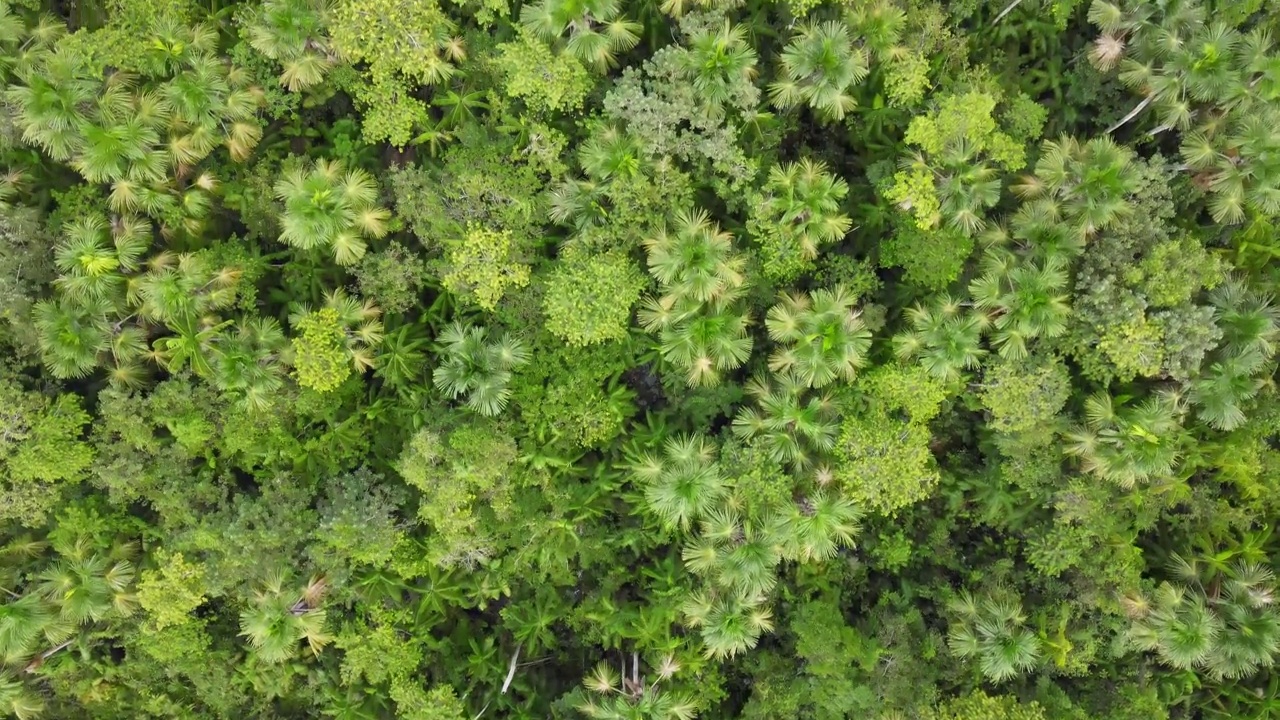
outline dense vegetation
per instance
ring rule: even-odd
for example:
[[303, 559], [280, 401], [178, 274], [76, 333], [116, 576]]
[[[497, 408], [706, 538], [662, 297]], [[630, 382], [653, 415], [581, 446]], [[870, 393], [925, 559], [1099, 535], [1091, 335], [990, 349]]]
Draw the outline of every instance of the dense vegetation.
[[1273, 0], [112, 0], [0, 0], [0, 716], [68, 719], [204, 718], [754, 720], [1275, 720], [1280, 717], [1280, 604], [1274, 572], [1280, 560], [1280, 399], [1276, 387], [1280, 271], [1280, 5]]

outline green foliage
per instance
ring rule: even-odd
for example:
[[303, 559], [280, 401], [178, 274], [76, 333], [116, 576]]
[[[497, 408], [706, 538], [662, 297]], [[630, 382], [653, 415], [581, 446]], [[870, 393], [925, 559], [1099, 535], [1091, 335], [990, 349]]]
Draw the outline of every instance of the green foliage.
[[415, 306], [423, 286], [429, 276], [425, 262], [400, 243], [393, 241], [386, 249], [366, 254], [354, 271], [361, 295], [365, 297], [389, 314], [399, 314]]
[[927, 712], [924, 716], [932, 720], [1045, 720], [1047, 716], [1044, 709], [1036, 702], [1020, 703], [1016, 697], [1006, 695], [990, 696], [981, 690], [976, 690], [968, 694], [949, 701]]
[[488, 340], [488, 329], [484, 327], [469, 327], [455, 322], [438, 337], [440, 363], [433, 374], [434, 385], [453, 400], [465, 395], [467, 407], [484, 416], [493, 416], [503, 412], [510, 395], [508, 386], [513, 371], [528, 362], [529, 357], [524, 345], [520, 340], [503, 335], [492, 341]]
[[548, 278], [543, 307], [549, 331], [572, 345], [581, 346], [622, 339], [627, 336], [632, 309], [645, 285], [644, 279], [629, 259], [617, 252], [592, 255], [580, 252], [568, 252]]
[[340, 291], [327, 294], [324, 306], [312, 311], [304, 306], [292, 316], [291, 321], [298, 334], [292, 341], [295, 372], [300, 385], [322, 392], [329, 392], [341, 386], [353, 369], [360, 373], [374, 365], [372, 349], [382, 341], [381, 310], [367, 301], [363, 302]]
[[435, 0], [338, 0], [334, 5], [328, 24], [333, 50], [345, 61], [364, 64], [368, 71], [352, 83], [355, 99], [367, 110], [362, 129], [365, 140], [372, 143], [384, 140], [400, 148], [407, 144], [415, 128], [427, 124], [426, 106], [414, 96], [417, 86], [442, 84], [456, 73], [455, 64], [465, 57], [462, 40], [452, 35], [454, 23], [444, 14]]
[[496, 62], [505, 79], [504, 91], [511, 97], [520, 98], [532, 113], [551, 113], [578, 110], [594, 85], [587, 70], [574, 55], [564, 51], [555, 54], [547, 45], [530, 34], [522, 33], [518, 40], [500, 45]]
[[192, 612], [205, 602], [203, 568], [197, 564], [188, 563], [180, 552], [169, 555], [158, 554], [156, 559], [159, 564], [158, 570], [143, 570], [137, 586], [138, 605], [149, 615], [147, 629], [157, 631], [192, 621]]
[[905, 281], [912, 285], [933, 291], [944, 290], [959, 276], [974, 248], [973, 238], [961, 231], [946, 227], [923, 229], [916, 223], [909, 223], [897, 228], [895, 233], [884, 241], [881, 246], [880, 263], [884, 266], [897, 266], [903, 268]]
[[945, 396], [944, 388], [921, 368], [902, 369], [887, 365], [863, 376], [856, 385], [860, 392], [860, 411], [846, 412], [833, 451], [838, 460], [834, 475], [852, 499], [877, 512], [892, 514], [913, 503], [927, 498], [939, 481], [936, 465], [929, 447], [929, 421], [935, 417]]
[[1280, 395], [1275, 391], [1280, 194], [1280, 64], [1274, 3], [1122, 0], [1027, 2], [664, 0], [626, 5], [613, 0], [234, 0], [0, 0], [0, 659], [0, 715], [22, 718], [623, 718], [780, 720], [1142, 720], [1270, 718], [1280, 705], [1276, 519], [1280, 514]]
[[469, 224], [465, 235], [459, 239], [446, 241], [444, 261], [448, 270], [442, 277], [443, 284], [450, 292], [471, 299], [484, 310], [495, 310], [498, 301], [510, 290], [525, 287], [529, 281], [529, 267], [513, 257], [514, 245], [510, 231], [494, 231]]
[[377, 206], [377, 187], [372, 177], [360, 169], [345, 170], [340, 162], [319, 160], [308, 170], [297, 168], [287, 173], [275, 186], [275, 194], [284, 204], [280, 238], [282, 242], [302, 250], [325, 249], [332, 253], [335, 261], [342, 265], [353, 265], [366, 253], [368, 238], [380, 238], [386, 234], [387, 211]]
[[989, 427], [997, 433], [1018, 434], [1042, 430], [1051, 425], [1070, 397], [1071, 388], [1069, 375], [1061, 360], [1053, 356], [1033, 356], [1019, 360], [1003, 359], [988, 366], [983, 375], [981, 402], [990, 415]]
[[434, 534], [428, 559], [444, 567], [459, 566], [471, 567], [491, 554], [493, 528], [488, 526], [494, 516], [501, 518], [505, 516], [511, 503], [513, 466], [517, 459], [517, 448], [512, 440], [502, 434], [499, 427], [484, 423], [442, 431], [422, 429], [407, 442], [395, 468], [406, 482], [423, 493], [418, 508], [418, 518], [431, 527]]
[[24, 390], [13, 380], [5, 379], [0, 387], [0, 397], [6, 409], [0, 417], [0, 459], [5, 465], [5, 479], [0, 485], [0, 495], [4, 501], [0, 516], [11, 521], [16, 520], [28, 525], [39, 525], [58, 505], [64, 486], [80, 481], [94, 462], [93, 448], [83, 440], [84, 429], [91, 421], [77, 396], [68, 394], [52, 398]]

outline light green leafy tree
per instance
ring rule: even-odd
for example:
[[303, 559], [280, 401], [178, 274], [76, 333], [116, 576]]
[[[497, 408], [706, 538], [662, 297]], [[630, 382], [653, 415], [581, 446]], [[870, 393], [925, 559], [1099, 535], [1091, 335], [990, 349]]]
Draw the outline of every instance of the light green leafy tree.
[[406, 146], [416, 130], [429, 124], [426, 104], [415, 96], [419, 86], [438, 86], [456, 74], [456, 64], [467, 56], [461, 39], [453, 35], [455, 26], [435, 0], [337, 0], [328, 21], [332, 47], [341, 58], [352, 64], [363, 63], [368, 67], [352, 88], [356, 100], [365, 110], [361, 131], [367, 142], [387, 141], [398, 147]]
[[836, 459], [832, 474], [845, 495], [860, 506], [879, 513], [892, 514], [904, 507], [928, 497], [940, 480], [936, 463], [929, 446], [931, 435], [928, 424], [938, 413], [946, 392], [941, 383], [922, 368], [885, 366], [863, 375], [854, 387], [860, 391], [859, 407], [845, 410], [833, 452]]
[[628, 257], [618, 252], [592, 254], [572, 249], [562, 254], [547, 280], [543, 306], [548, 330], [573, 345], [582, 346], [623, 339], [627, 336], [632, 310], [645, 285], [645, 279]]
[[321, 392], [332, 391], [341, 385], [353, 370], [362, 372], [374, 366], [374, 349], [383, 340], [383, 328], [380, 320], [381, 310], [368, 301], [362, 301], [339, 290], [327, 294], [324, 305], [314, 310], [303, 305], [290, 316], [291, 324], [297, 333], [292, 342], [294, 370], [299, 384]]
[[417, 432], [406, 444], [395, 467], [408, 484], [422, 492], [417, 516], [432, 529], [434, 534], [430, 549], [430, 561], [446, 567], [472, 567], [493, 554], [493, 523], [505, 517], [511, 510], [514, 483], [512, 477], [518, 453], [515, 443], [501, 427], [485, 423], [456, 428], [425, 428]]
[[444, 271], [441, 279], [445, 287], [452, 293], [471, 300], [485, 310], [493, 311], [506, 292], [528, 286], [530, 269], [520, 256], [511, 232], [507, 230], [495, 231], [469, 223], [463, 237], [444, 242]]
[[65, 486], [80, 481], [94, 461], [94, 450], [82, 437], [92, 418], [83, 410], [79, 396], [68, 394], [52, 398], [40, 393], [25, 391], [14, 380], [0, 381], [0, 396], [4, 409], [0, 416], [0, 456], [5, 472], [0, 484], [0, 517], [30, 525], [39, 525], [57, 507]]
[[181, 552], [158, 552], [155, 557], [157, 568], [144, 570], [137, 585], [137, 601], [148, 617], [146, 628], [158, 631], [171, 626], [193, 621], [192, 613], [205, 602], [204, 570], [201, 564], [188, 562]]
[[504, 90], [509, 96], [521, 99], [529, 110], [537, 115], [574, 111], [580, 108], [594, 84], [588, 71], [576, 56], [564, 50], [555, 52], [543, 41], [529, 33], [521, 33], [517, 40], [499, 45], [496, 63], [505, 78]]

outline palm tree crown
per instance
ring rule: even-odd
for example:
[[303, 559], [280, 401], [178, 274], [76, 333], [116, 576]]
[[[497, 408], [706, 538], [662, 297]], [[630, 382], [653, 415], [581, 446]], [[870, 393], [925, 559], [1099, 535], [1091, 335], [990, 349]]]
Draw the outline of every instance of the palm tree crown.
[[804, 25], [787, 45], [781, 56], [783, 76], [769, 85], [769, 92], [774, 105], [784, 110], [804, 104], [810, 107], [822, 117], [829, 120], [839, 120], [856, 106], [856, 101], [849, 92], [850, 88], [863, 80], [869, 72], [869, 56], [864, 48], [855, 46], [849, 28], [839, 20]]
[[471, 327], [455, 322], [444, 331], [438, 339], [440, 350], [440, 363], [433, 375], [435, 386], [453, 400], [465, 394], [467, 407], [485, 416], [495, 416], [504, 409], [510, 396], [509, 384], [514, 370], [524, 365], [530, 357], [522, 341], [504, 335], [490, 342], [486, 327]]
[[369, 174], [359, 169], [344, 171], [341, 162], [318, 159], [309, 170], [297, 168], [286, 173], [275, 187], [276, 196], [284, 202], [284, 213], [281, 219], [281, 241], [304, 250], [326, 248], [340, 265], [351, 265], [358, 261], [366, 251], [366, 237], [380, 238], [387, 233], [388, 210], [377, 206], [377, 185]]
[[641, 26], [622, 16], [619, 0], [543, 0], [539, 3], [523, 5], [520, 12], [520, 23], [541, 39], [549, 42], [557, 39], [567, 31], [569, 35], [564, 47], [570, 54], [598, 72], [602, 72], [617, 64], [617, 54], [629, 50], [638, 43]]
[[872, 335], [864, 326], [854, 305], [857, 298], [843, 287], [839, 286], [833, 289], [821, 289], [809, 294], [784, 294], [781, 301], [769, 310], [765, 323], [771, 338], [780, 343], [787, 343], [770, 357], [770, 368], [776, 372], [791, 372], [811, 387], [823, 387], [838, 378], [852, 381], [858, 369], [864, 366]]

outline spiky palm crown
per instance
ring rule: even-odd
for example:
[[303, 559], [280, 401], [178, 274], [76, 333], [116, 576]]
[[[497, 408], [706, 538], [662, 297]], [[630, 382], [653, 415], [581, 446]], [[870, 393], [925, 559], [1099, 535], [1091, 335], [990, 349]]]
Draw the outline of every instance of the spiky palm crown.
[[1134, 155], [1131, 150], [1106, 137], [1092, 139], [1083, 143], [1070, 136], [1054, 141], [1045, 141], [1033, 175], [1024, 177], [1013, 189], [1023, 198], [1047, 198], [1056, 202], [1063, 217], [1082, 238], [1089, 238], [1132, 212], [1129, 196], [1136, 190], [1138, 179], [1133, 163]]
[[106, 300], [91, 300], [75, 303], [62, 299], [41, 301], [35, 305], [33, 315], [38, 334], [38, 341], [44, 363], [53, 376], [64, 379], [86, 377], [97, 364], [99, 355], [109, 348], [112, 334], [108, 316], [113, 307]]
[[432, 375], [435, 387], [452, 399], [466, 396], [465, 406], [485, 416], [495, 416], [505, 408], [510, 396], [509, 384], [513, 370], [525, 364], [530, 357], [522, 342], [505, 334], [493, 341], [488, 340], [488, 329], [480, 326], [468, 326], [456, 321], [438, 337], [440, 363]]
[[1207, 423], [1218, 430], [1231, 431], [1243, 424], [1246, 418], [1243, 406], [1265, 387], [1267, 381], [1257, 375], [1265, 363], [1262, 353], [1255, 348], [1238, 355], [1232, 355], [1212, 362], [1192, 382], [1188, 394], [1189, 401], [1197, 407], [1197, 414]]
[[1276, 606], [1276, 583], [1271, 569], [1247, 561], [1203, 562], [1173, 554], [1168, 565], [1172, 579], [1157, 587], [1153, 596], [1142, 603], [1126, 637], [1138, 649], [1154, 652], [1161, 662], [1179, 669], [1204, 671], [1217, 681], [1244, 678], [1273, 665], [1280, 650], [1280, 610]]
[[236, 297], [236, 288], [240, 273], [234, 268], [212, 266], [208, 255], [187, 253], [177, 254], [164, 252], [149, 260], [150, 271], [137, 278], [130, 290], [139, 315], [150, 322], [168, 324], [199, 322], [211, 313], [229, 307]]
[[575, 707], [589, 718], [600, 720], [617, 720], [623, 718], [643, 718], [647, 720], [693, 720], [696, 714], [697, 705], [686, 694], [670, 692], [660, 686], [661, 682], [669, 679], [680, 669], [680, 665], [668, 655], [656, 668], [656, 678], [651, 682], [646, 682], [642, 674], [640, 684], [631, 683], [629, 678], [620, 677], [607, 662], [600, 662], [583, 681], [583, 687], [593, 695], [576, 702]]
[[857, 298], [841, 285], [831, 289], [819, 289], [810, 294], [794, 293], [783, 294], [780, 302], [768, 310], [766, 324], [770, 337], [778, 343], [789, 343], [775, 351], [769, 361], [770, 370], [792, 373], [810, 387], [824, 387], [838, 378], [852, 381], [858, 369], [864, 365], [871, 341], [871, 334], [862, 323], [859, 311], [853, 308]]
[[1251, 289], [1243, 279], [1232, 276], [1210, 292], [1210, 301], [1215, 309], [1215, 323], [1222, 331], [1222, 349], [1229, 355], [1243, 355], [1255, 349], [1265, 357], [1269, 357], [1275, 353], [1275, 340], [1280, 331], [1280, 309], [1275, 308], [1271, 297]]
[[377, 186], [371, 175], [360, 169], [346, 170], [340, 162], [320, 159], [310, 169], [296, 168], [286, 173], [275, 186], [275, 194], [284, 204], [284, 213], [281, 219], [281, 241], [304, 250], [326, 247], [332, 253], [336, 262], [343, 265], [353, 264], [365, 254], [367, 237], [379, 238], [387, 233], [388, 210], [377, 206]]
[[1180, 414], [1171, 397], [1154, 396], [1132, 405], [1100, 391], [1085, 401], [1085, 424], [1067, 432], [1064, 452], [1080, 459], [1082, 469], [1128, 489], [1140, 482], [1169, 477], [1181, 458], [1184, 435], [1180, 421]]
[[982, 674], [996, 682], [1003, 682], [1033, 669], [1038, 662], [1041, 652], [1041, 642], [1032, 631], [1025, 626], [1026, 619], [1019, 601], [1002, 591], [976, 598], [966, 590], [947, 606], [954, 618], [948, 628], [948, 644], [958, 657], [977, 660]]
[[714, 311], [706, 310], [690, 310], [655, 321], [659, 314], [655, 309], [654, 299], [649, 299], [641, 308], [642, 323], [648, 321], [647, 327], [659, 329], [659, 349], [664, 359], [686, 373], [686, 381], [691, 387], [716, 385], [725, 373], [740, 367], [749, 359], [753, 342], [747, 331], [750, 321], [748, 316], [730, 309]]
[[721, 27], [715, 30], [705, 29], [695, 34], [690, 41], [688, 54], [681, 56], [685, 70], [691, 76], [692, 84], [698, 95], [716, 106], [720, 106], [730, 101], [745, 88], [749, 87], [756, 74], [757, 54], [747, 38], [746, 28], [741, 25], [733, 25], [727, 18]]
[[739, 297], [745, 283], [745, 258], [735, 251], [732, 235], [720, 229], [703, 210], [677, 211], [671, 228], [664, 229], [644, 241], [649, 271], [661, 284], [665, 295], [673, 299], [676, 305], [707, 304], [720, 308]]
[[634, 177], [640, 172], [643, 161], [639, 144], [635, 138], [620, 128], [613, 126], [609, 126], [594, 132], [578, 151], [579, 164], [588, 177], [596, 181], [607, 182], [616, 179], [626, 179]]
[[68, 54], [40, 51], [33, 62], [16, 68], [16, 74], [21, 83], [13, 85], [6, 91], [6, 97], [17, 109], [16, 123], [22, 130], [23, 140], [42, 149], [55, 160], [67, 161], [77, 153], [84, 143], [78, 129], [89, 120], [84, 110], [92, 107], [92, 101], [98, 94], [99, 82], [92, 78], [78, 61]]
[[27, 593], [17, 599], [0, 606], [0, 665], [18, 665], [28, 660], [45, 647], [60, 641], [70, 633], [73, 627], [60, 618], [54, 605], [37, 593]]
[[844, 180], [827, 171], [825, 164], [805, 158], [796, 163], [785, 164], [771, 168], [762, 206], [763, 217], [768, 219], [785, 238], [796, 243], [806, 260], [817, 257], [819, 246], [841, 240], [849, 231], [852, 219], [840, 212], [840, 206], [849, 189]]
[[840, 427], [834, 402], [829, 394], [808, 392], [806, 384], [790, 373], [770, 377], [758, 376], [747, 383], [746, 390], [757, 402], [758, 407], [743, 406], [734, 418], [732, 426], [734, 434], [747, 440], [760, 439], [774, 461], [788, 463], [799, 469], [808, 469], [834, 448]]
[[275, 392], [283, 386], [283, 356], [290, 345], [278, 323], [272, 318], [259, 318], [247, 320], [238, 325], [236, 333], [225, 336], [214, 359], [213, 383], [216, 388], [252, 410], [259, 411], [267, 409]]
[[544, 41], [553, 42], [568, 32], [565, 48], [569, 53], [597, 72], [604, 72], [617, 64], [617, 54], [630, 50], [638, 43], [641, 26], [622, 15], [620, 3], [616, 0], [542, 0], [541, 4], [525, 4], [520, 10], [520, 23]]
[[14, 715], [19, 720], [32, 720], [40, 716], [45, 707], [43, 702], [40, 698], [29, 691], [21, 681], [7, 673], [0, 672], [0, 709]]
[[855, 46], [848, 27], [843, 22], [830, 21], [804, 25], [787, 45], [781, 56], [783, 76], [769, 85], [769, 94], [775, 106], [785, 110], [805, 103], [822, 117], [831, 120], [839, 120], [856, 106], [856, 101], [848, 90], [866, 77], [869, 71], [869, 60], [865, 49]]
[[983, 275], [969, 284], [975, 307], [989, 313], [994, 327], [993, 342], [1002, 358], [1019, 359], [1027, 357], [1027, 342], [1040, 337], [1049, 338], [1059, 337], [1066, 332], [1066, 322], [1070, 313], [1068, 286], [1069, 281], [1065, 261], [1054, 255], [1040, 262], [1021, 259], [1007, 253], [992, 250], [983, 259]]
[[132, 590], [134, 567], [127, 559], [114, 560], [93, 549], [87, 540], [83, 539], [57, 547], [59, 558], [39, 576], [38, 592], [57, 607], [59, 616], [65, 622], [74, 625], [100, 621], [110, 617], [125, 617], [133, 612], [135, 600]]
[[853, 502], [834, 492], [819, 489], [788, 508], [777, 517], [777, 526], [773, 533], [778, 540], [782, 554], [785, 558], [802, 562], [814, 562], [834, 558], [841, 547], [852, 547], [860, 528], [861, 512]]
[[288, 586], [284, 573], [274, 573], [254, 592], [252, 602], [240, 614], [240, 635], [246, 637], [258, 658], [267, 663], [281, 663], [295, 656], [301, 642], [305, 640], [313, 653], [318, 653], [332, 638], [325, 632], [326, 612], [320, 605], [322, 592], [316, 593], [316, 579], [300, 590]]
[[913, 328], [894, 337], [893, 342], [896, 355], [904, 361], [917, 360], [932, 376], [948, 381], [958, 380], [964, 371], [977, 367], [981, 358], [986, 352], [981, 346], [982, 333], [990, 323], [984, 314], [965, 311], [960, 302], [945, 294], [938, 298], [932, 306], [917, 305], [909, 309], [906, 314]]
[[728, 496], [728, 485], [715, 462], [714, 446], [700, 435], [678, 435], [666, 440], [661, 456], [648, 452], [641, 453], [629, 465], [633, 476], [642, 487], [646, 506], [669, 529], [689, 530], [694, 522], [716, 507]]
[[774, 570], [781, 558], [775, 523], [744, 517], [734, 509], [720, 506], [707, 512], [700, 522], [699, 535], [684, 548], [682, 556], [690, 570], [705, 577], [715, 586], [740, 596], [764, 596], [776, 585], [777, 577]]
[[729, 593], [698, 591], [690, 596], [683, 605], [687, 623], [699, 630], [704, 646], [704, 652], [708, 657], [716, 659], [729, 659], [756, 646], [761, 635], [773, 630], [772, 613], [764, 597], [744, 597]]
[[325, 3], [320, 0], [267, 0], [255, 14], [248, 28], [249, 43], [265, 56], [281, 63], [280, 83], [293, 92], [320, 83], [333, 61], [325, 35], [326, 13]]
[[1001, 190], [1001, 175], [986, 163], [970, 160], [959, 163], [957, 168], [938, 178], [936, 186], [942, 214], [950, 226], [968, 235], [973, 235], [987, 226], [983, 213], [998, 202]]
[[76, 220], [68, 226], [63, 240], [55, 249], [55, 264], [61, 273], [55, 281], [55, 286], [66, 297], [74, 301], [101, 301], [123, 305], [127, 274], [140, 269], [143, 256], [153, 241], [148, 223], [129, 216], [118, 218], [111, 226], [102, 217], [95, 215]]

